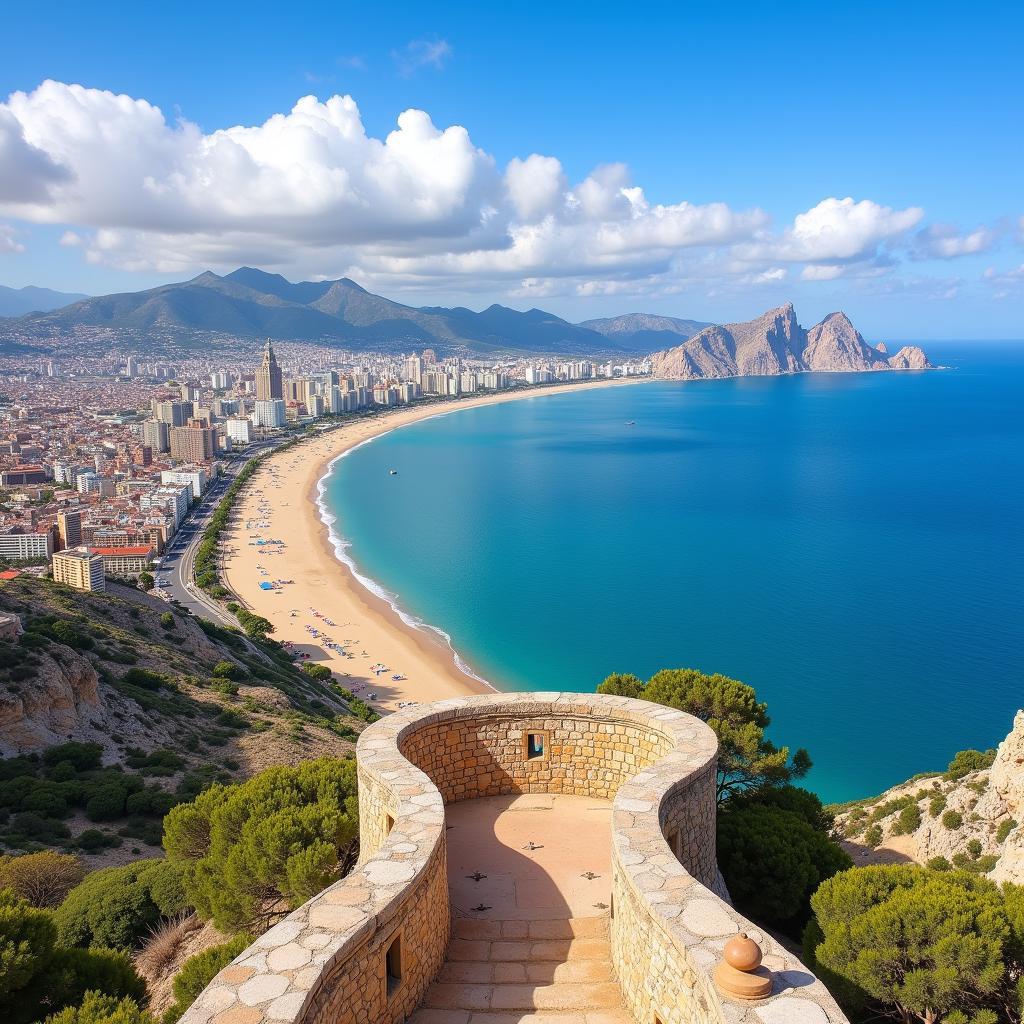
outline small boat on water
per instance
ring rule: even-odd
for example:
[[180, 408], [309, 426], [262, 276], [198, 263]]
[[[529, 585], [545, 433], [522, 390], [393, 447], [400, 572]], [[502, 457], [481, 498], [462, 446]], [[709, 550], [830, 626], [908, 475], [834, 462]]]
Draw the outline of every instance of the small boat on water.
[[389, 470], [389, 475], [393, 476], [398, 475], [398, 470], [393, 468]]
[[634, 420], [630, 420], [626, 422], [626, 425], [631, 427], [636, 425], [636, 421]]

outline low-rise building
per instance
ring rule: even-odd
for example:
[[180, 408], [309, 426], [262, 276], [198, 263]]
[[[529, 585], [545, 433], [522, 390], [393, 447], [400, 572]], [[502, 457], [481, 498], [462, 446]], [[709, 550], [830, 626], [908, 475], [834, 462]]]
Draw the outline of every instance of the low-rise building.
[[154, 556], [153, 547], [146, 545], [113, 547], [93, 547], [88, 550], [92, 553], [101, 557], [105, 574], [110, 576], [133, 577], [144, 571], [148, 571], [152, 564]]

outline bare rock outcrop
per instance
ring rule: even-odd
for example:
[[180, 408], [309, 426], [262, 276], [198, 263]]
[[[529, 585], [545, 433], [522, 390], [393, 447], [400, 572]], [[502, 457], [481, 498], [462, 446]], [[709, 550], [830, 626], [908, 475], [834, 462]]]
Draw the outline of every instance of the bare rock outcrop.
[[17, 688], [0, 690], [0, 756], [7, 757], [37, 751], [80, 735], [90, 719], [101, 712], [98, 675], [92, 665], [85, 657], [65, 648], [65, 656], [58, 661], [48, 656], [40, 658], [33, 676]]
[[[1012, 731], [1000, 745], [990, 773], [990, 783], [993, 790], [1000, 798], [1015, 822], [1024, 823], [1024, 709], [1016, 713]], [[1024, 884], [1024, 824], [1020, 824], [1007, 838], [1006, 847], [992, 875], [995, 880]]]
[[895, 354], [888, 359], [889, 367], [893, 369], [913, 369], [918, 370], [932, 368], [931, 364], [923, 350], [917, 346], [904, 346]]
[[865, 370], [888, 369], [889, 365], [885, 357], [867, 343], [844, 313], [835, 311], [807, 332], [807, 341], [802, 353], [804, 365], [811, 371], [848, 372]]
[[923, 369], [931, 366], [922, 350], [913, 345], [905, 347], [892, 357], [887, 357], [884, 346], [876, 349], [867, 343], [843, 312], [832, 313], [806, 332], [799, 324], [792, 304], [787, 303], [751, 321], [710, 326], [675, 347], [651, 355], [653, 376], [667, 379], [683, 379], [770, 375], [804, 372], [855, 372], [871, 370]]

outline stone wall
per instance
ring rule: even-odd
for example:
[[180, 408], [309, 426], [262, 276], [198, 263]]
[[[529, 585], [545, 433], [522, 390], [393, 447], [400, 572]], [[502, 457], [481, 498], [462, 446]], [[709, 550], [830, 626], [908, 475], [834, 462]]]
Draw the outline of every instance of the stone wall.
[[[417, 1005], [444, 958], [450, 927], [445, 855], [444, 803], [491, 795], [554, 792], [614, 799], [611, 829], [613, 882], [612, 960], [627, 1005], [640, 1024], [838, 1024], [846, 1020], [822, 986], [795, 960], [744, 920], [714, 890], [721, 887], [715, 859], [715, 736], [706, 725], [685, 714], [641, 701], [602, 695], [540, 693], [460, 698], [404, 710], [368, 727], [357, 744], [362, 854], [355, 870], [279, 923], [217, 976], [181, 1021], [187, 1024], [399, 1024]], [[777, 983], [772, 998], [751, 1006], [726, 1002], [713, 989], [709, 975], [727, 939], [742, 929], [760, 940]], [[388, 950], [397, 937], [402, 954], [390, 959], [400, 978], [388, 978]]]

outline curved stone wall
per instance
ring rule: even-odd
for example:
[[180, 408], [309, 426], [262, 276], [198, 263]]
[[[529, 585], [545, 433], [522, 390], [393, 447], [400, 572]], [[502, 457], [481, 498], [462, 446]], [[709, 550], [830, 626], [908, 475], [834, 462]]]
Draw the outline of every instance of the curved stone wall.
[[[715, 734], [691, 716], [645, 702], [594, 694], [535, 693], [460, 698], [403, 710], [368, 727], [357, 744], [362, 856], [355, 870], [285, 918], [222, 971], [182, 1019], [182, 1024], [396, 1024], [411, 1013], [444, 960], [450, 926], [445, 854], [444, 803], [487, 796], [548, 791], [614, 799], [612, 825], [613, 906], [611, 926], [613, 962], [626, 1003], [640, 1024], [835, 1024], [846, 1020], [823, 987], [798, 962], [736, 913], [724, 898], [715, 860]], [[774, 995], [757, 1005], [725, 1002], [711, 985], [710, 972], [727, 938], [742, 929], [759, 939], [777, 981]]]

